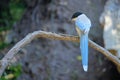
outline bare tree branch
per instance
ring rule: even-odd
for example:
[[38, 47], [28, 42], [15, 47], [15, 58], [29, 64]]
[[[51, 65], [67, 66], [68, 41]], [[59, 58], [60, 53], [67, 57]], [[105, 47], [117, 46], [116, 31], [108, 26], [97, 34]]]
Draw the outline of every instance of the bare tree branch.
[[[9, 63], [15, 55], [15, 53], [16, 55], [18, 51], [22, 48], [28, 44], [33, 40], [37, 38], [47, 38], [57, 40], [62, 40], [66, 41], [79, 42], [79, 37], [77, 36], [68, 35], [64, 34], [58, 34], [49, 32], [41, 31], [36, 31], [34, 32], [29, 34], [24, 38], [20, 41], [10, 50], [9, 51], [5, 56], [5, 58], [4, 56], [0, 63], [0, 76], [1, 76], [5, 69], [8, 65]], [[120, 66], [120, 61], [117, 57], [113, 55], [105, 49], [102, 47], [93, 42], [94, 41], [89, 40], [89, 46], [100, 52], [104, 55], [110, 60], [118, 66]]]

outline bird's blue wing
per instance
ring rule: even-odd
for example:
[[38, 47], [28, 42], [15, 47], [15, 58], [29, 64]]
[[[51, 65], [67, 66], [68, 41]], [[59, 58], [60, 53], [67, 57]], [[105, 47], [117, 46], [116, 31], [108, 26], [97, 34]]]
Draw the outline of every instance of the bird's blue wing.
[[84, 23], [83, 23], [78, 20], [76, 20], [75, 25], [82, 31], [86, 30], [85, 29], [85, 27]]
[[86, 21], [78, 20], [77, 21], [76, 19], [75, 24], [82, 32], [86, 33], [87, 32], [88, 33], [89, 32], [91, 25], [91, 23], [88, 19], [86, 24]]

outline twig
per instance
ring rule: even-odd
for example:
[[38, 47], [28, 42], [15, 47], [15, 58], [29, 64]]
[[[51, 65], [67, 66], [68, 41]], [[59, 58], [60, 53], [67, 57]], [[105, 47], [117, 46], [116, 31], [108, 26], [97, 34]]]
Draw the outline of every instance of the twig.
[[[0, 76], [1, 76], [5, 69], [8, 65], [9, 63], [15, 55], [15, 53], [16, 55], [18, 51], [26, 45], [28, 44], [33, 40], [37, 38], [42, 38], [40, 37], [45, 38], [47, 38], [57, 40], [62, 40], [66, 41], [79, 42], [79, 37], [77, 36], [68, 35], [64, 34], [58, 34], [49, 32], [41, 31], [36, 31], [34, 32], [29, 34], [24, 38], [20, 41], [10, 50], [9, 51], [5, 56], [5, 58], [4, 56], [0, 63]], [[117, 57], [113, 55], [105, 49], [102, 47], [93, 42], [94, 41], [89, 40], [89, 46], [100, 52], [104, 55], [110, 60], [118, 66], [120, 66], [120, 61]]]

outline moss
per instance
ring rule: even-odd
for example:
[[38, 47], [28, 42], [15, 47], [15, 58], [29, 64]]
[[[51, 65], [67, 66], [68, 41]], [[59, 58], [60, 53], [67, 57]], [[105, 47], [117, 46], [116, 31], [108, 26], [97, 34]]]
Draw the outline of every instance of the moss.
[[3, 74], [3, 75], [0, 79], [1, 80], [16, 80], [18, 76], [19, 77], [21, 75], [22, 69], [21, 71], [22, 68], [20, 64], [16, 64], [18, 65], [9, 66], [5, 71]]
[[10, 13], [12, 17], [13, 23], [19, 20], [20, 20], [20, 19], [22, 16], [25, 10], [25, 5], [23, 1], [24, 0], [11, 0], [9, 6]]
[[[2, 35], [1, 32], [6, 31], [12, 29], [13, 24], [20, 20], [25, 10], [26, 6], [24, 0], [10, 0], [9, 3], [9, 7], [8, 5], [9, 8], [2, 11], [0, 17], [1, 15], [0, 24], [0, 35]], [[0, 41], [0, 49], [6, 48], [5, 47], [9, 44], [4, 43], [4, 40]]]
[[10, 44], [8, 44], [4, 42], [0, 42], [0, 49], [4, 49], [5, 47], [9, 45]]
[[8, 26], [9, 27], [0, 27], [0, 32], [10, 30], [12, 28]]
[[[7, 29], [10, 30], [8, 29], [12, 29], [8, 27], [12, 27], [15, 22], [21, 19], [22, 16], [24, 12], [26, 7], [25, 4], [24, 0], [10, 0], [9, 3], [9, 7], [8, 5], [9, 8], [5, 10], [2, 11], [0, 17], [1, 15], [0, 24], [0, 30], [2, 31], [3, 29], [3, 31]], [[7, 28], [6, 29], [6, 27], [7, 27]], [[4, 28], [5, 28], [5, 29], [4, 30]]]

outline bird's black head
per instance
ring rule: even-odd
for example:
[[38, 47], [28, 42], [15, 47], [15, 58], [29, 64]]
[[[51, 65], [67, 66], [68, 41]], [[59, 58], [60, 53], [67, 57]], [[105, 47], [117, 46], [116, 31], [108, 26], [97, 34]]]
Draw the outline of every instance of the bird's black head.
[[71, 19], [77, 18], [79, 15], [84, 14], [80, 12], [76, 12], [72, 15]]

